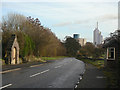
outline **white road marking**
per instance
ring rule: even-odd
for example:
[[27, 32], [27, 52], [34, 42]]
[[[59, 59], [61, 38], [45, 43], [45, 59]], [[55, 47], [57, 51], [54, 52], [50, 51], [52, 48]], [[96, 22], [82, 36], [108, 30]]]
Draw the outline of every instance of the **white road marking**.
[[29, 76], [32, 77], [36, 76], [42, 73], [36, 73], [36, 74]]
[[43, 65], [44, 64], [40, 64], [38, 65], [33, 65], [29, 67], [35, 67]]
[[75, 85], [75, 88], [77, 88], [77, 85]]
[[82, 80], [82, 76], [80, 76], [79, 79]]
[[101, 76], [96, 76], [97, 77], [95, 78], [102, 79], [107, 77]]
[[41, 74], [49, 71], [49, 68], [48, 70], [42, 71]]
[[55, 68], [58, 68], [62, 66], [61, 64], [60, 66], [56, 66]]
[[0, 90], [7, 87], [11, 86], [13, 84], [10, 84], [6, 85], [2, 87], [0, 87]]
[[49, 71], [49, 68], [48, 70], [42, 71], [42, 72], [31, 75], [30, 77], [33, 77], [44, 73]]
[[10, 72], [20, 70], [22, 68], [15, 68], [17, 69], [13, 69], [0, 72], [0, 74], [3, 73], [1, 74]]

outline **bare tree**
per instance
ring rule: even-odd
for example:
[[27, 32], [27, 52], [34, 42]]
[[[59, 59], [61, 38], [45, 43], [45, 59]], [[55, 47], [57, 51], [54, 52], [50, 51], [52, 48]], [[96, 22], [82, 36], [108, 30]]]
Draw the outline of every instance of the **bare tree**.
[[21, 28], [22, 23], [26, 21], [26, 17], [20, 14], [10, 13], [7, 15], [2, 17], [2, 27], [3, 31], [8, 30], [20, 30]]

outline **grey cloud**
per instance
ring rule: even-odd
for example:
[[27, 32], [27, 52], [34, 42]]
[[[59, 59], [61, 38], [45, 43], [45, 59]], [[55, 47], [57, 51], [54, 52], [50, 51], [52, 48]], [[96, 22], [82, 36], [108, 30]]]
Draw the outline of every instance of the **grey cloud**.
[[81, 24], [89, 22], [91, 20], [76, 20], [78, 21], [71, 22], [67, 22], [59, 23], [52, 26], [58, 27], [67, 26], [77, 24]]
[[117, 15], [109, 14], [108, 15], [104, 15], [102, 16], [89, 19], [83, 20], [79, 20], [67, 22], [64, 22], [53, 25], [55, 27], [60, 27], [72, 25], [81, 24], [88, 23], [92, 21], [93, 20], [97, 20], [103, 22], [105, 21], [118, 19]]
[[71, 22], [62, 22], [64, 23], [59, 23], [52, 26], [58, 27], [70, 25], [73, 23]]
[[100, 20], [103, 21], [113, 20], [118, 19], [117, 15], [114, 15], [110, 14], [108, 15], [104, 15], [100, 17]]
[[86, 20], [80, 20], [73, 23], [75, 24], [80, 24], [87, 23], [92, 19], [88, 19]]

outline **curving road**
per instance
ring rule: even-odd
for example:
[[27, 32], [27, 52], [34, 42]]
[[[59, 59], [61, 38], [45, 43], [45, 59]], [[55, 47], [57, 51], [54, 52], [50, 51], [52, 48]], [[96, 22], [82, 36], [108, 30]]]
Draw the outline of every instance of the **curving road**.
[[0, 88], [74, 88], [74, 87], [77, 82], [79, 78], [80, 74], [83, 74], [85, 70], [85, 64], [81, 61], [74, 58], [66, 58], [59, 60], [55, 60], [54, 62], [46, 64], [43, 64], [35, 65], [23, 68], [18, 68], [20, 69], [15, 71], [3, 73], [2, 76], [2, 87]]

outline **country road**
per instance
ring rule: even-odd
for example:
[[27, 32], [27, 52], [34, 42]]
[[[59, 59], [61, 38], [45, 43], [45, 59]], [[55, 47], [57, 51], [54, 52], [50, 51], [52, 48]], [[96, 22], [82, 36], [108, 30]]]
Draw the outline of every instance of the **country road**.
[[59, 60], [55, 60], [55, 61], [51, 63], [45, 64], [36, 65], [23, 68], [21, 68], [18, 70], [10, 72], [4, 73], [2, 75], [2, 87], [0, 88], [74, 88], [74, 87], [77, 82], [79, 78], [80, 74], [83, 74], [85, 70], [85, 64], [81, 61], [74, 58], [66, 58]]

